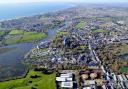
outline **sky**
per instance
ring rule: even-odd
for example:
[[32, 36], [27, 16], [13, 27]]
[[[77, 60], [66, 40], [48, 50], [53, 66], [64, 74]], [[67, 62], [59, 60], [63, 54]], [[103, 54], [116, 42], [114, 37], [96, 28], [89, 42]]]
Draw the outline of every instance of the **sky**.
[[14, 3], [22, 3], [35, 2], [74, 2], [78, 3], [79, 2], [92, 3], [100, 3], [98, 2], [105, 3], [112, 3], [116, 2], [114, 3], [121, 2], [128, 2], [128, 0], [0, 0], [0, 4], [5, 4], [9, 3], [7, 4]]

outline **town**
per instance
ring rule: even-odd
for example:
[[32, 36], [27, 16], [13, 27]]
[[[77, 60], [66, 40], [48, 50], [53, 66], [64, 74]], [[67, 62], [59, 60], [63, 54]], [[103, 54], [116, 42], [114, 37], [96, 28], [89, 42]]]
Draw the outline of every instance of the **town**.
[[[105, 50], [101, 47], [106, 47], [109, 45], [116, 45], [120, 44], [124, 45], [125, 43], [127, 46], [127, 32], [123, 30], [127, 30], [127, 25], [125, 21], [119, 20], [116, 21], [114, 17], [113, 19], [110, 15], [106, 17], [99, 17], [98, 19], [99, 13], [94, 19], [94, 16], [90, 17], [83, 13], [78, 12], [84, 9], [81, 9], [75, 8], [75, 10], [70, 10], [75, 12], [71, 12], [71, 16], [75, 13], [76, 17], [74, 16], [68, 20], [67, 20], [69, 15], [70, 16], [68, 11], [67, 10], [68, 14], [67, 17], [65, 12], [64, 16], [59, 17], [64, 19], [66, 24], [58, 30], [57, 34], [51, 39], [48, 41], [42, 42], [37, 45], [27, 56], [29, 56], [25, 58], [27, 63], [28, 61], [33, 65], [37, 66], [37, 68], [40, 68], [53, 69], [57, 72], [56, 75], [56, 85], [57, 89], [127, 89], [128, 87], [128, 71], [120, 73], [119, 71], [122, 66], [127, 68], [128, 64], [127, 59], [121, 60], [123, 59], [116, 59], [112, 57], [116, 56], [112, 54], [111, 53], [112, 59], [108, 57], [104, 58], [101, 56], [108, 56], [110, 55], [105, 55], [100, 53]], [[100, 9], [96, 10], [98, 12], [92, 12], [92, 14], [94, 14], [101, 11]], [[117, 64], [122, 62], [122, 65]], [[109, 52], [109, 48], [107, 50], [108, 54]], [[111, 50], [115, 50], [112, 47]], [[87, 9], [86, 14], [88, 10], [89, 9]], [[90, 15], [91, 13], [88, 12]]]
[[[112, 9], [110, 9], [106, 7], [88, 7], [80, 6], [78, 7], [74, 7], [67, 10], [61, 11], [54, 13], [51, 14], [53, 15], [47, 15], [45, 16], [49, 21], [48, 25], [50, 23], [54, 24], [53, 26], [57, 26], [57, 33], [50, 39], [46, 41], [40, 42], [25, 55], [24, 59], [24, 63], [26, 63], [33, 66], [36, 71], [41, 71], [45, 69], [45, 73], [47, 69], [47, 71], [51, 71], [52, 70], [55, 74], [55, 80], [54, 82], [56, 86], [56, 89], [128, 89], [128, 34], [127, 36], [128, 30], [128, 13], [126, 9], [124, 8], [120, 8], [109, 7]], [[40, 30], [41, 26], [40, 23], [36, 23], [39, 24], [33, 27], [39, 30]], [[9, 24], [9, 22], [4, 22], [0, 24], [4, 27], [8, 28], [11, 25], [4, 26], [4, 23]], [[57, 24], [50, 22], [54, 19], [57, 19]], [[36, 86], [31, 88], [33, 89], [37, 89]], [[15, 27], [19, 27], [16, 23]]]

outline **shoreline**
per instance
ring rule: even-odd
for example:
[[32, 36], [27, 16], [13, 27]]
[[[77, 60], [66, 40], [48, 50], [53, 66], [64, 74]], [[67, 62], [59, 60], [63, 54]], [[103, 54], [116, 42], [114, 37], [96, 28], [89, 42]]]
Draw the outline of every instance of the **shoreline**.
[[47, 14], [51, 13], [49, 14], [54, 13], [61, 11], [72, 8], [72, 7], [76, 7], [78, 5], [71, 3], [72, 4], [66, 7], [54, 10], [43, 12], [43, 11], [39, 13], [34, 13], [30, 15], [22, 16], [17, 16], [13, 18], [5, 19], [1, 20], [3, 19], [0, 19], [0, 23], [6, 21], [16, 20], [20, 19], [33, 17], [41, 15]]

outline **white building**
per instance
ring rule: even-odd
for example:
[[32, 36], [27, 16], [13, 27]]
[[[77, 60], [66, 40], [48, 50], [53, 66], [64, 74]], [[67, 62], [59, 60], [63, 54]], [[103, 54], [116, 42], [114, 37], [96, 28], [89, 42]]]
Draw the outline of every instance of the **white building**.
[[57, 81], [61, 84], [59, 85], [63, 88], [64, 88], [68, 89], [66, 88], [71, 89], [73, 88], [73, 78], [72, 73], [64, 73], [66, 74], [61, 74], [60, 77], [56, 77], [56, 81]]
[[67, 80], [65, 79], [67, 78], [58, 77], [56, 77], [56, 81], [62, 82]]
[[61, 87], [64, 88], [73, 88], [73, 82], [61, 82]]

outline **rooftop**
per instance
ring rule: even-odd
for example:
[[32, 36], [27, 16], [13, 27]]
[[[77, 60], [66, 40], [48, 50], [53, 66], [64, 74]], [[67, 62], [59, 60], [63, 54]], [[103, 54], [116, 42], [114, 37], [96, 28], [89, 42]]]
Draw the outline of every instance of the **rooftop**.
[[73, 86], [73, 82], [62, 82], [61, 85], [61, 87], [66, 88], [72, 88]]

